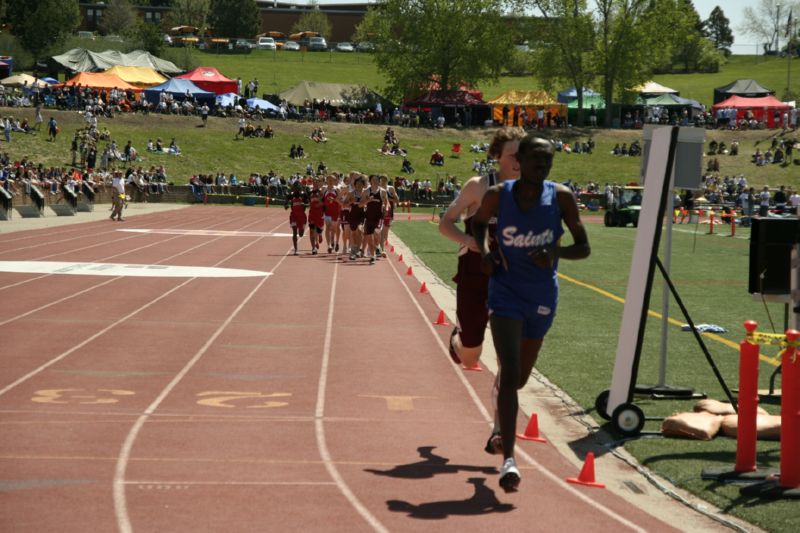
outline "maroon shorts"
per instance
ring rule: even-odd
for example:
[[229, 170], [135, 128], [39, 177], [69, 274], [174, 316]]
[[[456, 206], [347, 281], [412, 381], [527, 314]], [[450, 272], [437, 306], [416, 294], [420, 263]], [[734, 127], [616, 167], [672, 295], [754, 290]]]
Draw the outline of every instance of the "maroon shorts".
[[297, 228], [301, 235], [304, 231], [305, 226], [307, 222], [306, 214], [304, 213], [300, 214], [290, 213], [290, 226], [293, 228]]
[[324, 214], [322, 210], [311, 212], [309, 214], [309, 225], [313, 226], [318, 229], [324, 228]]
[[359, 227], [365, 220], [365, 213], [363, 208], [357, 207], [351, 207], [349, 217], [349, 224], [351, 231], [356, 231]]
[[374, 234], [376, 230], [380, 227], [381, 219], [380, 215], [377, 217], [365, 217], [364, 228], [364, 235], [370, 235]]
[[458, 258], [458, 272], [453, 279], [456, 283], [457, 308], [456, 312], [462, 346], [469, 348], [479, 347], [483, 344], [488, 321], [488, 293], [489, 277], [482, 272], [480, 254], [473, 252], [468, 252]]
[[341, 209], [340, 212], [339, 221], [340, 225], [345, 226], [349, 226], [349, 222], [350, 210], [348, 209]]

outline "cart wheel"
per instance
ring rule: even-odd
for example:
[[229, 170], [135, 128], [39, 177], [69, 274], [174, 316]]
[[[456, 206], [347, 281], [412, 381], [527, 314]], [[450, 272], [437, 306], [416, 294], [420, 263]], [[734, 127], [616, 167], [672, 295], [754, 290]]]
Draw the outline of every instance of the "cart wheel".
[[594, 406], [597, 413], [601, 417], [606, 420], [610, 420], [611, 418], [607, 411], [608, 400], [610, 395], [610, 390], [605, 390], [596, 397]]
[[606, 212], [604, 216], [604, 223], [605, 227], [611, 227], [615, 225], [613, 219], [612, 214], [610, 211], [606, 211]]
[[626, 403], [618, 406], [614, 411], [611, 419], [616, 429], [626, 437], [639, 435], [644, 425], [645, 419], [643, 411], [635, 405], [630, 403]]

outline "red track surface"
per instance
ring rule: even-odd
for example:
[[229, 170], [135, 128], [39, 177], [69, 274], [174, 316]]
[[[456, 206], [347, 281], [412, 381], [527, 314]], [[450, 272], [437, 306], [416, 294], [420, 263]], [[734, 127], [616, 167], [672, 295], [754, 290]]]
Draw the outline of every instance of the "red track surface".
[[[123, 224], [97, 222], [49, 230], [14, 233], [0, 237], [0, 260], [39, 260], [212, 266], [270, 271], [270, 277], [217, 279], [120, 278], [0, 273], [0, 323], [3, 333], [0, 372], [0, 531], [380, 531], [441, 530], [576, 531], [672, 530], [607, 491], [563, 483], [578, 472], [550, 444], [518, 443], [523, 479], [520, 492], [506, 495], [497, 485], [498, 458], [484, 454], [491, 374], [465, 373], [450, 362], [444, 348], [449, 329], [431, 325], [439, 309], [395, 257], [372, 266], [324, 255], [288, 257], [289, 237], [223, 237], [120, 233], [121, 228], [287, 231], [287, 215], [280, 210], [198, 207], [190, 210], [131, 218]], [[307, 237], [300, 252], [308, 253]]]

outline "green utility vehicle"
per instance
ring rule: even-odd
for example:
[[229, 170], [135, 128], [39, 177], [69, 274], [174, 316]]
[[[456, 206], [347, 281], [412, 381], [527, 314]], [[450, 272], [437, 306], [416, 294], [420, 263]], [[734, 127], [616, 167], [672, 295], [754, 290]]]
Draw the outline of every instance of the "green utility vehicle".
[[604, 223], [606, 227], [625, 227], [630, 224], [637, 228], [638, 224], [641, 207], [643, 187], [639, 186], [626, 186], [614, 190], [614, 200], [607, 206], [604, 218]]

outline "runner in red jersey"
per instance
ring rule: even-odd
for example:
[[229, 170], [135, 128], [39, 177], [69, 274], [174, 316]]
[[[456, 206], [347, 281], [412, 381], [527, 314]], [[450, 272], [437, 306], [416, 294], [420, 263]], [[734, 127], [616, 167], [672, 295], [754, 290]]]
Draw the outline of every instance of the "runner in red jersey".
[[312, 250], [312, 255], [317, 255], [319, 246], [322, 241], [322, 235], [324, 231], [324, 204], [323, 193], [321, 189], [321, 178], [314, 177], [312, 181], [312, 190], [308, 193], [309, 197], [309, 233]]
[[370, 186], [365, 191], [361, 203], [365, 210], [364, 235], [364, 239], [367, 247], [366, 254], [369, 259], [370, 264], [374, 264], [377, 258], [376, 255], [380, 243], [376, 242], [380, 237], [379, 225], [384, 217], [388, 202], [386, 191], [379, 186], [379, 179], [377, 175], [369, 175]]
[[291, 209], [289, 219], [293, 234], [292, 238], [294, 247], [294, 255], [298, 255], [298, 234], [301, 238], [304, 234], [306, 220], [306, 216], [305, 209], [309, 202], [308, 194], [303, 190], [300, 180], [293, 182], [292, 189], [286, 198], [285, 209]]
[[342, 234], [341, 250], [347, 252], [352, 245], [351, 232], [349, 222], [350, 212], [350, 208], [352, 201], [352, 183], [353, 175], [358, 173], [350, 172], [352, 173], [344, 175], [343, 182], [339, 188], [339, 194], [338, 201], [341, 207], [339, 221]]
[[341, 227], [339, 222], [341, 206], [338, 200], [339, 192], [337, 178], [334, 174], [327, 177], [327, 187], [323, 194], [325, 212], [324, 216], [326, 241], [328, 246], [328, 253], [339, 252], [339, 239], [341, 231]]
[[388, 238], [388, 235], [391, 224], [394, 217], [394, 207], [399, 198], [394, 186], [389, 184], [388, 176], [384, 175], [380, 175], [380, 187], [386, 190], [388, 205], [383, 220], [379, 245], [382, 251], [381, 256], [386, 258], [386, 252], [383, 248]]

